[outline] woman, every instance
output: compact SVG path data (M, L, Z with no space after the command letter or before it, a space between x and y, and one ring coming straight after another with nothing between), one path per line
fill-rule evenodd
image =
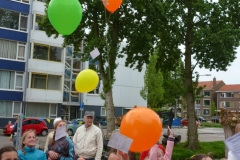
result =
M14 147L10 146L6 146L0 149L0 160L16 160L18 159L17 152L17 151Z
M47 160L46 156L44 152L35 148L36 140L36 135L34 130L29 130L25 132L22 137L22 150L18 150L18 156L19 160Z
M46 153L48 160L53 160L57 159L66 160L73 160L74 158L74 149L72 140L66 136L60 137L59 139L55 140L55 138L57 130L61 128L61 127L65 127L66 129L66 122L62 120L57 122L56 122L54 126L54 133L52 141L51 141L49 146L48 147L48 151L47 149Z
M212 160L208 155L204 154L198 154L193 156L188 160Z

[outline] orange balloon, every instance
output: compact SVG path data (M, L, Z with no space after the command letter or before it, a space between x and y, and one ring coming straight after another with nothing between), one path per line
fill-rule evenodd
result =
M103 4L107 10L111 13L112 13L118 9L122 3L122 0L102 0Z
M134 140L130 148L130 151L135 152L140 152L145 151L149 149L155 144L159 141L162 131L162 124L159 116L152 110L148 108L139 107L131 110L123 117L120 128L120 133Z

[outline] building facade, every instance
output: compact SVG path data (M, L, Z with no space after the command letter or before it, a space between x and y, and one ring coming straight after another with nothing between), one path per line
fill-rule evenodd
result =
M240 84L234 84L230 85L225 85L220 88L217 92L217 109L220 110L222 108L230 109L232 111L239 111L240 107Z
M196 98L194 105L196 113L197 116L201 116L205 118L207 120L211 120L211 103L214 102L217 107L217 93L216 93L221 87L225 85L226 84L222 81L217 81L215 77L214 77L212 81L201 81L198 83L198 87L203 87L202 91L196 96L200 98ZM182 109L182 117L187 118L187 109Z
M45 0L0 0L0 28L0 128L3 128L8 122L13 120L13 116L19 113L23 113L25 117L51 118L51 122L47 124L52 128L52 122L54 118L59 117L69 120L81 117L86 109L95 111L97 117L106 117L106 109L103 107L104 103L99 94L102 90L102 83L101 81L96 89L88 93L80 94L75 91L75 81L76 77L80 71L89 67L89 65L94 65L97 67L97 63L93 64L90 62L82 62L78 55L73 56L73 46L62 47L63 39L60 35L56 40L54 36L48 37L45 33L44 29L39 27L38 22L45 13ZM125 58L116 60L119 65L115 72L115 82L113 86L113 96L115 111L115 117L123 114L135 105L142 106L146 106L147 102L140 97L140 91L143 86L145 69L141 72L125 67ZM84 104L84 111L80 110L80 104ZM81 46L81 52L84 52L84 46Z

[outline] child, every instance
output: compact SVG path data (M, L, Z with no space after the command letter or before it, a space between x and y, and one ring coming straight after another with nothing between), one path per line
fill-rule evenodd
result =
M208 155L204 154L198 154L193 156L188 160L212 160Z
M173 137L173 135L172 131L168 126L169 135L167 143L166 151L163 146L159 144L154 145L149 151L142 152L140 156L140 160L171 160L172 152L174 144L174 141L175 137Z
M64 126L66 127L66 122L62 120L57 122L56 122L54 126L54 133L52 141L51 141L47 151L46 150L46 154L48 158L48 160L60 159L63 160L73 160L74 158L74 149L72 140L66 136L63 137L55 141L56 130Z
M233 154L231 150L228 152L228 160L236 160L236 159ZM240 123L238 123L235 127L235 134L239 132L240 132Z
M128 154L122 152L118 150L115 152L111 152L108 158L108 160L129 160L129 158Z
M46 156L44 152L35 148L36 139L36 135L34 130L29 130L25 132L22 137L22 150L18 150L18 156L19 160L47 160Z
M15 148L11 146L7 146L5 147L4 147L0 149L0 160L17 160L18 159L17 152Z

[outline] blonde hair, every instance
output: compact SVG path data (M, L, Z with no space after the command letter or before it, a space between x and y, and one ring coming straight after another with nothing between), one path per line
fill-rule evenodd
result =
M55 139L56 129L58 125L60 122L64 122L66 125L66 121L64 120L59 120L61 121L57 121L54 126L54 132L52 141L49 143L52 145L54 145L55 141Z
M240 132L240 123L238 123L235 127L235 133L236 133Z
M21 146L23 154L26 154L26 151L24 150L25 144L23 142L24 142L26 138L29 133L34 133L34 134L36 138L36 135L35 130L29 130L25 132L24 133L22 137L22 144Z

